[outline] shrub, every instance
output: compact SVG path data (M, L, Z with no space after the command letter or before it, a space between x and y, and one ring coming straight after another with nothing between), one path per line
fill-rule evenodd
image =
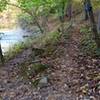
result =
M100 50L98 50L97 46L93 38L93 35L90 27L82 27L80 31L82 33L82 37L80 43L81 51L85 54L93 56L95 55L99 55L100 51Z

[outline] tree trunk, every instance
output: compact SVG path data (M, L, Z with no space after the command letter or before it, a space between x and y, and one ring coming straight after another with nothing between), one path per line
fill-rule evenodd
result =
M84 10L85 20L88 20L89 18L87 5L87 1L85 0L84 0L83 4L84 2Z
M66 11L66 15L71 21L72 13L72 0L69 0L67 6Z
M98 33L100 36L100 9L98 12L97 23L97 27Z
M49 31L49 28L47 23L48 21L47 16L43 15L42 18L42 25L45 33Z
M1 44L0 45L0 58L2 65L4 62L4 58L2 53Z
M35 17L33 16L36 24L39 29L41 33L44 33L44 31L41 26L36 17L35 15Z
M61 32L64 33L64 20L65 22L64 17L64 13L65 5L63 0L62 2L60 10L61 8L61 12L59 13L61 13L59 17L61 24Z
M95 41L99 49L100 47L100 38L97 30L97 26L95 21L93 12L91 2L90 0L86 0L86 1L90 6L88 10L89 11L88 14L89 12L90 21L92 29L94 36Z

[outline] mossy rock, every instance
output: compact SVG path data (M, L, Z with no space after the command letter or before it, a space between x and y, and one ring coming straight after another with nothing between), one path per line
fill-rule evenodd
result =
M49 65L45 64L33 64L31 68L32 71L32 69L36 72L34 73L39 73L43 71L48 68L49 68Z
M32 85L35 87L37 87L39 83L40 79L36 79L36 80L31 81Z
M32 52L34 53L34 56L39 56L43 55L44 51L44 49L34 48L32 48Z
M25 65L21 67L21 76L26 80L31 80L32 81L32 83L36 84L38 83L34 81L34 83L31 79L34 77L35 77L40 73L41 73L47 69L48 67L49 69L49 65L45 64L37 63L39 64L32 64L28 66Z
M36 79L31 81L31 82L34 87L38 87L37 86L42 88L43 87L47 86L48 84L48 77L47 76L44 76L40 77Z

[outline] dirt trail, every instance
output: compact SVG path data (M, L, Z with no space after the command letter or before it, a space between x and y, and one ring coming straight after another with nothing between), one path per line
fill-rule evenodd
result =
M22 55L20 57L20 55L16 58L12 60L8 63L5 66L5 67L0 68L0 95L2 99L0 100L99 100L99 95L97 99L91 99L87 96L85 96L82 94L76 93L79 91L79 87L84 83L80 82L82 81L82 70L80 70L78 61L76 59L79 55L80 54L79 49L79 42L80 38L79 29L80 27L76 25L72 28L70 33L71 35L70 39L67 40L63 35L59 43L58 48L59 48L57 54L58 52L59 57L57 57L51 61L50 62L50 63L55 66L49 71L48 72L49 81L47 87L34 89L34 88L30 87L32 86L26 83L28 82L23 81L19 75L19 71L18 66L19 63L22 63L22 61L29 60L29 56L31 55L31 51L29 50L24 51ZM63 53L60 53L61 50L63 50ZM15 64L13 63L17 61L17 63ZM25 56L24 58L22 57Z
M79 48L81 35L80 32L81 24L82 26L84 22L80 23L75 23L75 26L73 28L72 27L70 32L71 36L67 41L65 36L63 36L59 44L60 49L58 49L59 59L58 57L52 62L54 66L54 69L50 75L51 79L51 82L55 90L55 93L51 94L49 94L49 98L51 98L47 100L100 100L99 89L96 89L97 84L100 82L99 79L94 78L95 75L99 76L100 69L99 71L100 65L100 59L93 59L90 57L83 57L85 56L81 53ZM63 54L59 52L63 49ZM94 64L92 60L96 61L95 62ZM91 78L89 80L89 77L93 77ZM92 67L89 67L90 66Z

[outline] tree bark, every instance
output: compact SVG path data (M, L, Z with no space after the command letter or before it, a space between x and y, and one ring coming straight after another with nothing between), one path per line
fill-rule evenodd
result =
M85 20L88 20L89 18L87 7L87 2L88 1L84 0L83 4L84 2L84 10Z
M100 48L100 37L97 30L97 26L95 21L92 7L91 2L90 0L86 0L86 1L90 6L89 10L88 11L91 25L94 36L94 38L98 48Z
M72 0L69 0L66 8L66 16L69 17L70 21L71 20L72 14Z
M4 58L2 52L1 43L0 46L0 58L2 65L4 62Z

